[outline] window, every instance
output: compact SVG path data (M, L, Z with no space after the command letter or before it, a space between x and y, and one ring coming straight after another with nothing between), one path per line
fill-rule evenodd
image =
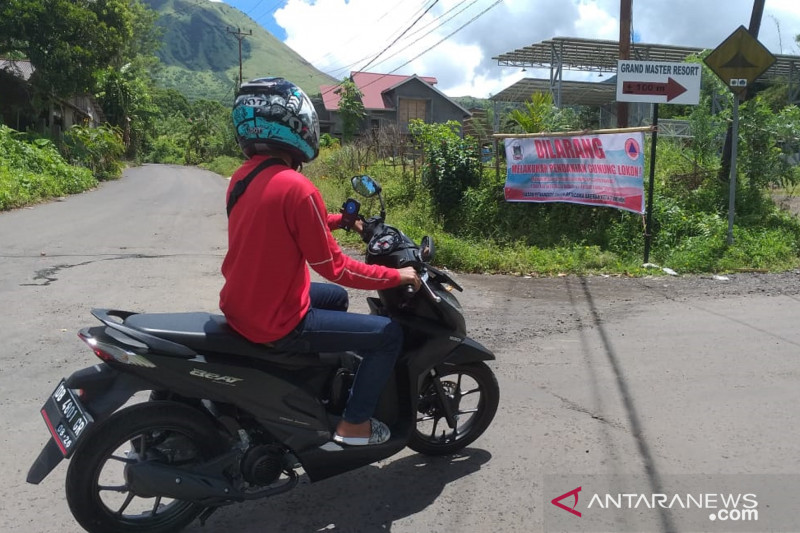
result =
M420 119L426 122L427 114L427 100L413 99L400 99L398 107L397 118L399 125L406 127L411 120L416 119Z

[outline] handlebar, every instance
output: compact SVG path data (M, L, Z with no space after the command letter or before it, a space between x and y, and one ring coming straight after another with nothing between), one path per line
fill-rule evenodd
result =
M363 225L362 238L363 242L369 243L372 238L378 231L377 231L383 223L384 219L380 217L373 216L368 218L362 218Z
M368 261L372 256L377 263L399 268L411 266L418 271L421 289L437 304L442 302L443 298L437 295L430 284L431 276L439 282L443 282L460 291L464 290L448 274L429 265L428 261L432 260L434 255L433 242L429 236L423 237L421 245L418 245L396 228L384 224L386 216L385 206L380 185L367 175L352 177L351 182L355 191L365 197L371 198L377 195L381 205L380 215L367 218L359 214L360 203L350 198L342 208L343 219L354 225L356 218L362 221L361 239L368 245L367 251ZM407 304L417 291L412 285L405 285L401 299Z

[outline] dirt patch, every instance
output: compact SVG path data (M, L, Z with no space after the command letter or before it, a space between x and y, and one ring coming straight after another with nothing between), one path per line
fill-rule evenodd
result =
M772 196L773 201L783 210L787 211L796 216L800 215L800 196L796 194L783 192L779 193L773 193Z

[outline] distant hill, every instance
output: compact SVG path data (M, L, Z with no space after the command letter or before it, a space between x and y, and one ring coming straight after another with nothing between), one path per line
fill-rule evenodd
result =
M242 39L242 73L245 80L260 76L275 75L284 77L294 82L310 95L319 94L319 86L340 81L320 71L242 12L224 3L205 0L142 0L160 15L157 23L163 30L163 46L157 54L165 66L153 74L160 86L177 89L190 99L212 99L230 103L239 78L239 44L236 37L227 30L253 32Z

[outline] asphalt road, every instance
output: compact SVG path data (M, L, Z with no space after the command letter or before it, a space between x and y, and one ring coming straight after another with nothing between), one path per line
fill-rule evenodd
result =
M789 517L796 507L780 495L800 492L800 328L800 273L775 275L735 275L726 280L698 277L629 279L600 277L520 278L500 276L456 275L466 290L460 296L472 336L495 351L498 360L492 363L501 387L501 404L494 422L485 435L458 457L431 459L406 451L385 461L316 484L302 483L293 491L267 500L236 504L217 511L203 527L195 523L185 531L212 533L282 531L451 532L611 531L799 531ZM38 486L26 485L24 475L48 435L37 410L61 377L96 360L75 335L79 328L93 324L90 307L108 307L140 311L216 311L225 238L224 192L227 182L213 173L188 168L148 165L128 170L122 179L65 200L0 214L0 447L0 532L68 533L80 530L70 516L64 496L65 464ZM700 522L689 510L639 507L612 515L589 500L603 486L614 494L640 482L642 494L672 492L677 483L690 493L758 492L759 520L745 523L709 519L709 500ZM579 518L551 504L551 500L580 485ZM353 311L364 311L363 292L352 290Z

